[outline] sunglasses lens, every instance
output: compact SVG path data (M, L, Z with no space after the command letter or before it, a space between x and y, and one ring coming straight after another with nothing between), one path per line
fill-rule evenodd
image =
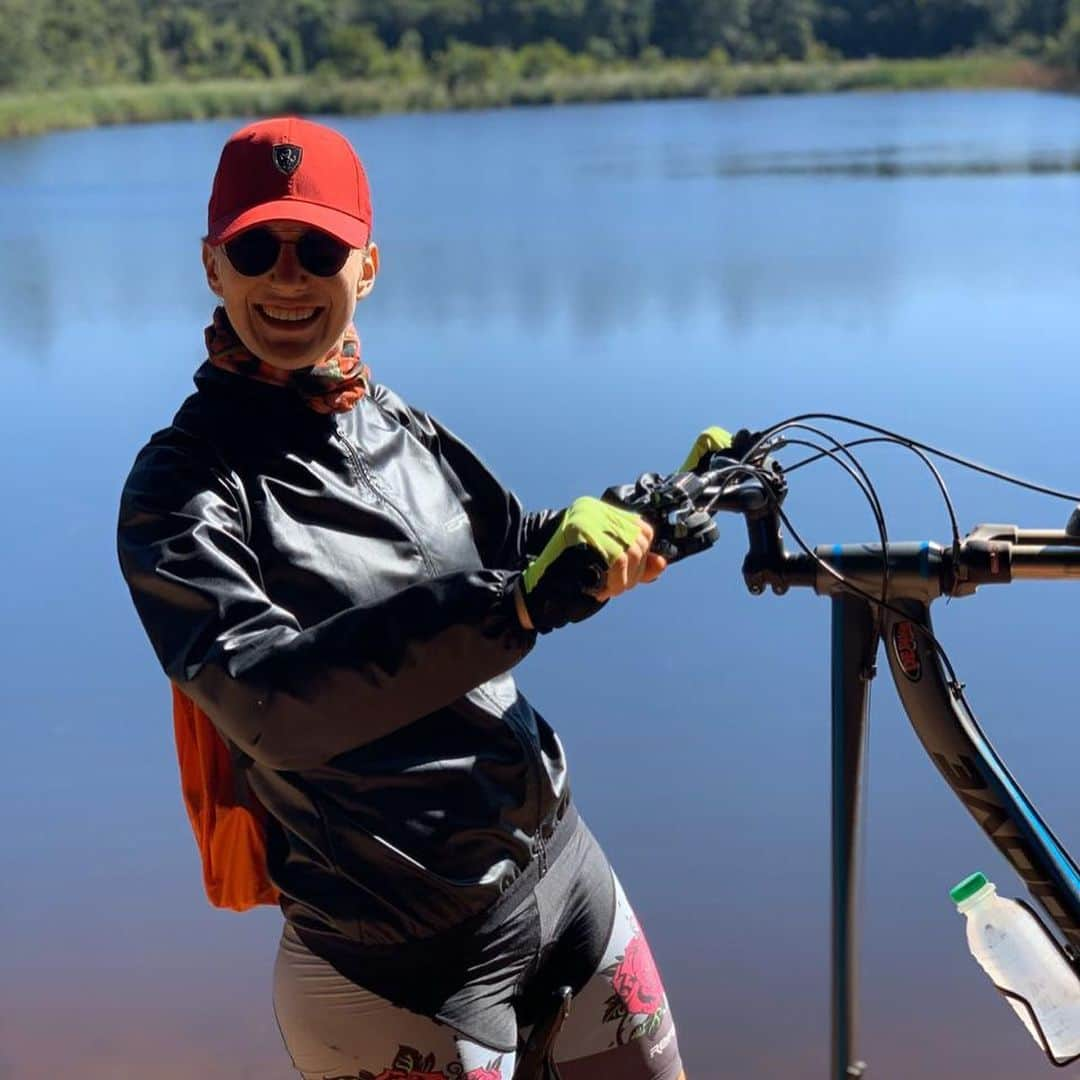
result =
M351 249L348 245L328 234L317 230L311 230L304 234L297 244L297 256L301 266L311 274L322 277L331 277L340 271L348 258Z
M259 276L269 271L276 264L281 244L278 238L267 228L253 228L242 233L224 245L229 260L236 271L245 276ZM297 258L304 270L316 276L330 277L338 273L344 265L351 250L349 246L329 234L316 230L309 230L296 243Z
M224 245L229 261L237 272L245 276L258 276L270 270L276 263L280 246L278 239L268 230L263 228L255 228L242 233Z

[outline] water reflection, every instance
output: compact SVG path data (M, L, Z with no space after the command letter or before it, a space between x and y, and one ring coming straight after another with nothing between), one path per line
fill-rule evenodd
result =
M13 355L12 360L33 365L48 364L56 308L54 263L50 260L39 230L13 231L8 234L10 242L9 255L4 261L7 268L0 281L0 326L4 327L5 341Z
M825 109L814 99L775 103L751 101L566 109L556 126L542 113L342 121L367 158L376 186L377 234L385 257L377 300L362 311L369 326L420 324L436 335L457 322L481 332L508 319L525 336L561 323L598 342L649 311L671 320L719 319L741 334L798 311L877 323L898 295L897 259L917 250L926 279L951 275L959 258L968 273L993 278L995 264L977 256L989 247L987 227L1012 220L1013 189L993 183L1026 176L1050 182L1080 168L1080 127L1057 98L1029 94L846 98L839 109ZM206 185L228 122L195 127L110 130L0 146L0 187L11 245L0 265L0 307L11 352L31 363L46 363L62 321L101 326L122 306L134 328L169 319L202 321L211 303L197 262ZM1031 227L1071 228L1076 206L1072 190L1034 190ZM950 185L931 195L870 185L857 192L831 182L847 179L939 180ZM1062 271L1055 249L1039 272L1054 280ZM958 203L970 204L970 212L951 225L942 217ZM474 139L469 167L461 167L459 139Z
M728 177L792 176L833 176L881 178L1032 175L1080 172L1080 153L1047 152L1012 158L985 158L958 147L946 146L929 158L912 157L895 147L870 147L850 152L818 155L780 154L719 159L712 164L711 171L714 175ZM690 169L683 175L695 175Z

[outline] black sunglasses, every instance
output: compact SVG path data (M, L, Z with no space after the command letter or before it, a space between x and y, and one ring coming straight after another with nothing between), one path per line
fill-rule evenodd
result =
M297 259L301 267L310 274L320 277L331 277L340 271L350 254L351 247L325 232L315 229L306 232L296 241L282 240L266 227L256 227L242 233L223 245L230 264L241 275L252 277L266 273L275 267L282 244L295 244Z

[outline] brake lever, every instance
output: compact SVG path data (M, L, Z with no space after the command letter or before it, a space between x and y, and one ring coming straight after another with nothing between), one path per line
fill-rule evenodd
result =
M709 513L703 507L707 490L707 480L694 472L663 475L655 473L643 473L634 484L608 488L602 499L638 514L647 520L653 528L654 536L650 550L662 556L670 563L707 549L717 540L718 530Z
M664 557L669 564L706 550L716 542L720 533L712 517L722 509L733 510L750 517L770 511L786 495L786 484L780 464L768 455L784 443L780 438L763 439L761 434L742 429L733 437L732 446L709 454L694 471L667 475L643 473L634 484L610 487L602 494L604 500L639 514L653 526L654 537L650 550ZM768 492L763 488L762 473L767 475ZM743 483L729 482L741 474L745 478Z

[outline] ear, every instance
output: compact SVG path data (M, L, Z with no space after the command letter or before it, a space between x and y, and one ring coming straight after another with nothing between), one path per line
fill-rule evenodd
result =
M217 297L222 297L223 293L221 279L218 267L219 250L203 241L202 246L202 259L209 288Z
M364 255L362 270L357 286L357 300L364 299L372 290L378 273L380 262L379 250L376 244L370 243Z

